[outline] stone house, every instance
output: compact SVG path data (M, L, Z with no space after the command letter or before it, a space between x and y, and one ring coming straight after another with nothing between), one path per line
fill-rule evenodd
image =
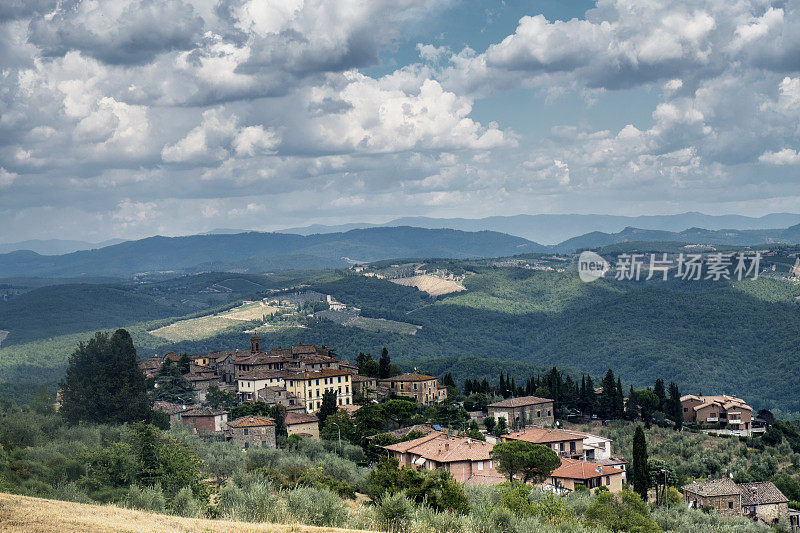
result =
M287 429L287 435L297 434L301 436L315 439L319 439L319 419L314 415L303 412L287 412L284 423Z
M488 416L496 419L504 417L509 428L519 429L531 426L538 426L551 425L555 423L553 400L531 396L511 398L487 405Z
M731 516L739 516L742 512L742 492L740 487L728 477L704 482L698 482L686 485L682 489L687 505L692 508L714 508L720 515Z
M370 400L374 400L378 398L378 383L377 378L355 374L351 377L354 398L361 396Z
M238 443L245 449L247 449L252 446L264 446L274 448L276 447L276 426L275 421L269 418L256 416L244 416L227 423L226 439Z
M191 407L179 413L177 418L179 422L185 426L192 428L195 433L200 434L207 434L222 433L225 429L228 419L228 412L226 411L197 406Z
M797 511L791 510L788 506L789 499L771 482L740 483L742 513L752 519L761 521L769 525L777 525L783 517L796 529L799 524Z
M419 373L415 370L414 372L403 374L390 378L379 380L379 384L382 388L386 388L390 394L412 398L418 403L426 405L430 405L444 401L447 397L447 389L439 383L436 377Z

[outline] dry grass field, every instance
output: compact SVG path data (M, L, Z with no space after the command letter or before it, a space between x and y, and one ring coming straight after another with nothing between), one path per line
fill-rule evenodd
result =
M60 533L95 532L220 532L233 533L258 532L269 533L290 532L307 533L318 532L344 533L352 530L294 525L231 522L219 520L194 519L154 514L111 506L90 505L20 496L0 493L0 532L45 532L56 531Z
M213 336L238 322L244 321L259 320L264 316L280 310L281 308L270 306L261 301L256 302L249 302L224 312L212 315L179 321L149 332L152 336L160 337L172 342L179 342L185 340L197 340Z
M436 276L426 274L403 278L390 279L391 282L401 285L415 287L419 290L434 296L437 296L467 290L463 285L453 280L444 279Z

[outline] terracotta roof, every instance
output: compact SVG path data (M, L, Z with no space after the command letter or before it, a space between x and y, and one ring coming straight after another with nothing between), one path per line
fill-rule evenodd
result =
M422 433L426 435L431 433L435 431L432 424L428 423L423 424L418 424L413 426L401 428L388 432L396 438L402 438L406 436L409 432L416 431Z
M351 404L347 404L345 405L339 406L339 410L343 410L345 411L350 415L351 415L360 409L362 407L359 405Z
M296 424L302 424L314 422L319 422L318 418L314 415L303 412L287 412L285 416L284 424L288 426Z
M567 458L561 458L561 465L553 471L550 477L566 479L578 479L583 480L608 475L621 474L623 470L609 466L605 466L598 463L578 460Z
M524 441L534 443L548 443L578 440L582 440L585 436L560 429L534 428L530 428L525 430L503 435L505 439Z
M351 379L352 382L360 382L375 381L378 379L377 378L358 375L354 374Z
M305 379L314 379L341 376L348 376L352 375L350 371L337 369L320 369L322 370L305 372L295 374L287 379L296 379L300 380Z
M256 416L244 416L228 422L228 426L238 428L250 427L273 426L275 425L275 421L269 418Z
M742 506L747 506L768 504L785 503L790 500L771 482L758 482L754 483L741 483L737 485L741 488L742 500L741 502Z
M284 378L293 374L284 370L273 370L257 369L255 370L240 372L237 379L254 380L259 380L279 378Z
M689 492L705 497L729 495L737 495L741 494L741 490L739 486L730 479L728 477L704 482L697 482L683 486L682 490Z
M197 406L198 407L191 407L181 413L181 417L197 417L212 416L225 415L229 413L226 411Z
M437 378L429 375L422 374L416 371L413 372L402 374L397 376L385 379L379 380L382 382L416 382L434 380Z
M186 374L186 379L191 382L202 381L208 381L220 379L215 375L214 371L210 371L212 372L192 373Z
M520 407L530 405L549 403L553 403L553 399L542 398L531 396L524 396L526 397L511 398L487 405L490 407Z
M388 450L414 454L433 461L440 462L475 461L488 461L490 457L490 451L494 446L483 441L476 440L466 437L452 437L440 432L435 432L417 439L383 447Z

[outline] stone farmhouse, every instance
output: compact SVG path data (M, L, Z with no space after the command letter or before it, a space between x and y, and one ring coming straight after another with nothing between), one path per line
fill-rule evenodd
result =
M745 516L769 525L777 525L782 518L786 520L794 532L800 529L800 512L788 507L788 498L771 482L744 483L738 484L728 478L723 478L704 482L698 482L686 485L682 489L687 505L692 508L713 508L720 514L728 516Z
M438 383L437 378L420 373L416 371L403 374L390 378L379 380L378 386L390 394L412 398L418 403L428 405L438 403L447 398L447 388Z
M531 396L511 398L487 405L488 416L496 419L505 418L508 427L514 429L523 429L529 426L536 426L551 425L555 423L553 400Z
M245 416L229 422L225 431L225 436L227 440L239 443L245 450L252 446L276 447L276 424L274 420L270 418L255 416Z

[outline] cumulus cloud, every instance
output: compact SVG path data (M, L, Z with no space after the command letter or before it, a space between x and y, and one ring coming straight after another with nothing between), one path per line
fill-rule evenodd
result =
M187 0L98 2L89 0L11 0L0 4L0 239L26 231L45 217L76 236L102 227L116 235L135 236L150 232L189 232L212 227L261 227L265 204L291 226L308 222L290 208L300 202L316 205L317 222L344 216L381 218L412 213L474 216L534 210L611 210L621 202L671 202L671 209L685 209L699 198L738 205L796 200L796 169L800 136L800 7L797 0L637 2L601 0L582 17L559 22L532 11L521 18L511 34L479 49L465 48L459 40L427 33L427 22L448 8L449 2L426 0ZM529 112L527 99L550 102L570 93L581 97L568 115ZM646 94L649 108L632 117L619 89L636 98ZM513 120L534 125L523 136L508 127L510 114ZM615 109L582 114L589 105L602 106L617 97ZM415 44L419 57L408 65L405 51ZM507 122L494 123L496 110L504 110ZM483 13L466 23L484 24Z
M800 152L787 148L776 152L770 151L765 152L758 158L761 162L772 165L793 165L800 164Z

